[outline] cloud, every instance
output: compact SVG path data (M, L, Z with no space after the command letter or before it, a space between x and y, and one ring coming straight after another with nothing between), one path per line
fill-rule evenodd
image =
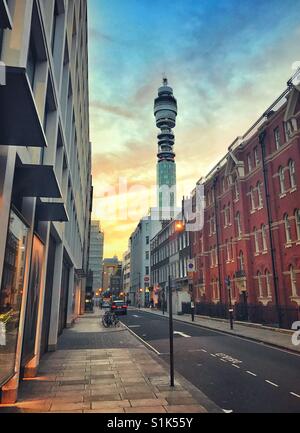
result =
M95 109L99 109L118 116L124 117L129 119L133 119L135 116L133 112L119 106L110 105L110 104L95 100L90 102L90 107Z

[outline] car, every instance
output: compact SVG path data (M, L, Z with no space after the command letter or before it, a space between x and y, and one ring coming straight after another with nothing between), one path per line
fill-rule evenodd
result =
M122 300L116 300L112 302L111 307L111 311L118 315L126 315L127 313L127 304Z

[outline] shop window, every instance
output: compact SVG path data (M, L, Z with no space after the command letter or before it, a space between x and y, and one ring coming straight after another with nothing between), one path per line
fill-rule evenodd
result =
M5 382L8 378L14 374L15 360L18 335L19 320L22 302L23 287L28 230L26 226L13 210L10 213L9 227L6 244L1 287L0 294L0 385Z

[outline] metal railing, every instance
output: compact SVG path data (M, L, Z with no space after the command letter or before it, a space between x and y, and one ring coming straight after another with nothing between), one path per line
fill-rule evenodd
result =
M268 326L278 327L278 311L275 305L264 306L261 304L256 304L238 303L233 306L234 320L260 324ZM229 319L229 305L221 303L216 304L207 302L199 302L201 303L196 303L195 314L214 318ZM300 320L300 312L298 307L279 306L279 312L281 317L282 327L286 329L291 329L293 322ZM191 314L191 303L182 303L182 312L185 314Z

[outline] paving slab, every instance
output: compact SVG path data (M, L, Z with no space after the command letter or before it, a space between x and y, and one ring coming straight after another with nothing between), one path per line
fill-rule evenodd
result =
M206 412L205 405L209 399L196 399L186 383L176 379L176 385L173 390L169 385L169 370L155 354L151 352L125 328L117 332L110 330L101 331L101 326L99 322L99 315L89 315L87 319L84 315L73 328L65 330L59 341L57 352L45 354L41 362L37 378L23 381L20 386L20 400L14 405L4 407L0 405L0 412L45 413L168 413ZM219 409L210 402L215 411Z

